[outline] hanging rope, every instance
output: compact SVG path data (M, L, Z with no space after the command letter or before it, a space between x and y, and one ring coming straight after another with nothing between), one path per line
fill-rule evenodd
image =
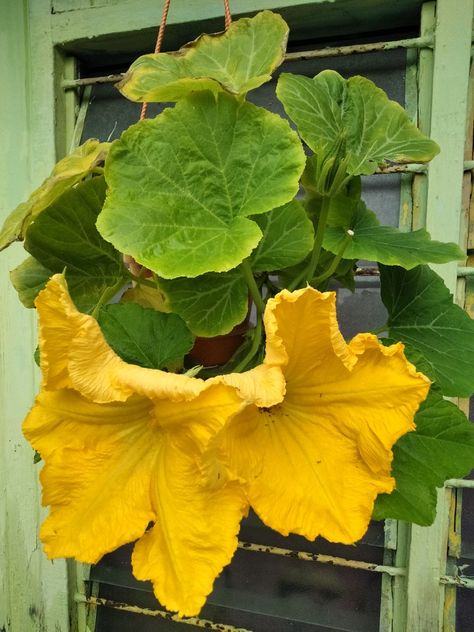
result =
M224 0L224 5L225 25L225 29L227 30L232 22L232 18L229 4L229 0Z
M167 19L171 0L164 0L162 16L158 32L154 53L156 54L160 52L164 36ZM232 22L232 17L229 2L229 0L224 0L225 29L227 30ZM143 120L146 116L148 107L148 103L144 102L142 106L139 120Z
M160 52L163 40L169 8L171 0L164 0L162 16L157 37L154 53L156 54ZM144 102L141 111L140 116L140 120L143 120L145 118L148 106L148 102Z

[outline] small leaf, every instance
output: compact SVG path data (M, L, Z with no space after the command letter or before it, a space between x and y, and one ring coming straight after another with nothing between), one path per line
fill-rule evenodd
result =
M347 173L351 175L372 174L383 161L410 162L428 162L440 151L438 145L426 137L411 123L406 112L399 104L388 99L387 95L372 82L364 77L354 76L346 80L335 71L325 70L313 78L285 73L280 76L277 87L277 95L289 116L295 123L302 138L321 160L338 154L340 160L348 158Z
M413 522L425 526L432 524L436 514L436 487L441 487L446 479L453 478L461 478L467 475L474 466L474 426L459 409L432 388L428 397L421 405L415 417L416 431L408 433L400 438L393 448L394 456L392 473L396 481L396 489L390 495L384 494L378 496L374 510L374 519L391 518Z
M402 232L392 226L381 226L375 214L367 208L363 201L359 200L354 203L344 196L338 196L332 203L330 223L325 232L323 246L332 253L337 254L346 238L348 229L352 230L354 234L344 253L344 258L351 259L364 259L376 261L388 265L398 265L408 269L424 263L445 263L449 261L465 259L465 255L456 243L447 243L431 240L430 235L426 230L420 229L413 232Z
M229 332L238 324L244 320L248 310L248 287L242 274L238 269L225 273L209 273L193 279L181 278L170 280L160 280L160 286L167 298L172 311L180 315L193 333L197 336L211 337L225 334Z
M305 161L303 149L297 136L283 119L252 104L243 102L225 93L214 96L208 92L194 94L182 100L173 108L168 108L154 120L145 120L129 128L113 146L106 164L106 177L109 188L106 202L97 222L99 232L121 252L131 255L139 263L154 271L162 278L195 277L208 272L224 272L235 267L250 254L261 238L261 228L247 216L266 212L291 200L298 190L298 183Z
M300 262L311 251L314 240L314 232L313 225L300 202L293 200L287 204L262 215L253 218L261 229L263 236L257 247L252 253L250 259L251 266L254 272L270 271L291 266Z
M460 307L453 303L452 296L440 277L427 266L420 266L409 271L399 267L388 267L381 265L381 296L389 315L388 323L390 336L407 344L420 352L432 366L436 379L444 394L450 396L469 397L474 391L474 372L472 366L472 360L474 353L474 322Z
M53 273L62 273L66 268L66 277L71 295L78 308L83 311L91 311L106 292L118 291L127 281L121 255L98 234L95 224L99 212L102 207L105 195L105 183L103 177L95 177L68 191L41 213L28 230L25 242L25 249L42 265Z
M202 36L173 53L162 53L141 56L135 61L118 87L125 96L134 101L161 102L173 102L193 91L206 90L217 92L223 89L233 94L240 95L263 84L271 79L271 73L283 62L288 35L288 26L279 15L268 11L264 11L251 18L243 18L233 22L225 32Z
M171 310L167 302L167 298L161 290L157 288L150 287L146 285L135 286L129 289L123 294L120 300L121 303L136 303L146 308L151 308L164 313L169 313Z
M102 143L95 139L89 139L70 154L58 162L49 177L43 182L41 186L32 193L26 202L21 203L6 219L0 232L0 251L15 241L25 238L25 232L32 220L64 193L86 177L99 164L104 161L111 143Z
M52 276L53 272L42 265L33 257L29 257L9 273L12 284L15 288L23 305L28 308L34 308L34 301L39 292L44 288L49 278Z
M137 304L129 303L127 304L113 304L107 306L99 312L98 322L108 343L121 358L127 362L147 368L161 369L166 368L183 359L193 346L193 336L181 318L175 314L167 314L144 308Z

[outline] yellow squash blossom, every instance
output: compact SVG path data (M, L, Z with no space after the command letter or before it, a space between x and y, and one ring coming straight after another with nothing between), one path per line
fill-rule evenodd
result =
M217 433L244 404L243 396L249 397L265 366L248 373L239 390L218 380L208 381L130 365L120 359L107 344L95 319L77 311L69 296L63 275L54 275L36 301L40 322L40 352L43 381L42 389L24 424L24 433L46 462L40 476L43 487L43 504L52 508L41 530L41 539L48 557L71 557L87 563L96 563L104 554L138 538L131 560L136 578L153 581L156 595L163 605L184 615L197 615L211 589L215 578L230 560L236 547L239 522L249 507L238 482L225 477L225 471L212 461L215 452L209 447ZM282 399L284 384L280 369L271 369L267 382L269 390L267 405Z
M247 493L251 505L264 523L285 535L291 532L302 535L311 540L320 535L331 541L352 543L360 539L367 529L376 495L394 490L394 480L391 476L392 446L401 435L414 429L413 419L418 406L426 397L431 382L406 360L401 342L384 348L373 334L357 335L348 346L340 334L336 319L335 294L306 288L292 293L285 290L268 302L264 318L267 340L265 364L281 367L286 379L286 394L283 402L270 407L251 405L234 417L222 434L222 445L230 470L247 482ZM255 389L266 388L264 381Z

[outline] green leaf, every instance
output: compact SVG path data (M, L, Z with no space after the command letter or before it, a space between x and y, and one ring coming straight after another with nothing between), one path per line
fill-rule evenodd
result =
M160 279L159 284L161 290L165 293L169 307L183 319L195 336L210 337L226 334L231 331L235 326L243 321L248 311L248 287L240 270L233 270L226 273L209 273L193 279L181 278L170 280Z
M251 267L254 272L270 271L291 266L300 262L312 250L314 239L314 232L313 225L300 202L294 200L285 205L254 218L263 233L263 237L257 247L252 253L250 259Z
M9 273L12 284L18 293L20 300L25 307L30 308L35 308L34 302L39 292L43 289L53 272L42 265L33 257L29 257Z
M346 80L335 71L325 70L312 79L302 76L285 73L280 76L277 87L277 95L289 116L295 123L302 138L321 160L337 154L339 162L348 157L347 173L351 175L372 174L383 161L410 162L428 162L440 151L437 144L427 138L412 124L403 108L395 102L388 99L387 95L372 82L364 77L354 76Z
M143 307L137 304L129 303L125 304L111 304L102 309L99 313L98 321L105 338L114 351L126 362L138 365L146 368L159 369L167 368L182 360L185 355L190 351L193 345L193 336L181 318L175 314L167 314Z
M392 226L381 226L375 214L367 208L363 201L359 200L354 203L344 196L338 196L331 206L331 212L330 225L326 228L323 244L326 249L333 253L337 254L346 238L348 229L355 233L344 252L344 258L351 259L367 259L390 265L398 265L408 269L424 263L445 263L449 261L465 259L465 255L456 243L447 243L431 240L430 235L425 229L420 229L413 232L402 232Z
M389 494L378 495L374 510L374 519L391 518L413 522L425 526L432 524L436 514L436 487L441 487L446 479L453 478L461 478L467 475L474 466L474 426L454 404L443 399L441 393L431 390L427 399L421 405L415 417L416 431L408 433L400 438L393 449L394 455L392 473L396 481L396 490Z
M225 32L211 35L205 34L173 53L161 53L142 56L135 61L118 87L125 96L134 101L159 102L169 102L178 100L193 91L210 90L216 93L223 89L237 95L242 95L270 80L271 74L283 61L288 37L288 26L279 15L268 11L264 11L251 18L243 18L233 22Z
M420 266L409 271L399 267L386 267L381 265L381 296L389 314L388 324L390 337L402 341L422 353L432 367L438 383L445 395L468 397L474 392L474 374L472 358L474 357L474 321L458 306L454 304L452 296L440 277L427 266Z
M71 295L78 308L82 311L91 311L103 296L119 290L127 281L121 254L100 236L94 224L105 199L105 182L101 175L78 185L73 189L68 191L41 213L28 230L25 242L25 249L43 266L53 273L63 272L66 268L66 277Z
M161 278L195 277L208 272L224 272L236 267L257 245L262 235L260 227L247 216L266 212L291 200L298 190L298 183L305 161L303 149L297 136L279 116L223 93L213 96L209 91L194 94L178 102L174 108L168 108L154 120L145 120L129 128L113 146L106 164L106 177L109 188L106 202L97 222L99 232L122 252L133 256L137 262L156 272Z
M45 179L41 186L32 193L26 202L21 203L6 219L0 232L0 251L15 241L23 239L26 231L32 220L64 193L86 177L98 165L105 160L110 143L102 143L95 139L89 139L70 154L57 163L49 177Z

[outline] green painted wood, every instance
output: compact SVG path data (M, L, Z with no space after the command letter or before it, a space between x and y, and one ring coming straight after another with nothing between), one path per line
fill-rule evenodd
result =
M442 151L429 167L427 174L426 225L434 239L458 242L460 238L460 226L465 127L471 43L471 27L473 11L473 0L458 0L455 12L451 0L438 0L436 5L435 46L432 79L428 73L431 60L425 60L424 75L420 77L420 93L425 101L420 103L420 125L440 144ZM444 590L439 581L440 576L445 574L451 493L447 488L438 492L437 518L431 528L412 526L408 558L407 591L407 614L406 629L421 632L436 632L442 630L443 622ZM455 293L457 281L456 271L457 263L438 268L450 289ZM425 27L429 27L432 4L425 9ZM430 104L427 97L431 89L432 80L432 100ZM418 191L419 196L425 192L423 188Z
M423 49L419 53L417 80L418 90L418 125L422 132L428 135L430 134L433 73L434 50L430 49ZM414 177L413 182L413 209L412 226L413 230L425 227L426 221L426 205L428 186L428 181L425 174L419 174ZM435 28L435 2L428 2L423 5L421 15L421 23L420 36L432 36Z
M431 137L441 145L443 151L433 161L429 168L428 177L427 219L426 226L434 239L459 242L461 234L463 164L464 159L465 125L467 115L473 7L473 0L457 0L455 12L451 0L438 0L437 7L436 42L434 57L433 86L433 95L431 119ZM445 279L449 288L454 292L456 288L456 272L457 262L434 269Z
M418 54L418 50L412 49L407 49L407 61L405 81L405 108L413 123L417 126L418 118L418 86L417 82ZM400 206L399 227L401 230L408 231L412 229L413 219L413 194L412 190L413 182L416 176L410 173L401 174Z
M38 480L38 466L33 464L33 451L21 434L21 422L32 401L39 382L32 359L32 352L37 344L33 315L21 306L9 282L8 272L24 257L21 247L15 247L0 256L0 420L0 630L7 632L65 632L68 628L68 612L65 565L63 561L51 563L44 556L38 543L38 532L41 516ZM0 102L1 137L0 148L0 211L1 219L35 187L54 163L54 103L52 85L52 56L49 41L49 2L35 0L30 13L27 0L0 0L0 58L11 62L0 64L0 80L4 88ZM29 46L35 41L34 49Z
M54 43L66 46L69 51L87 59L91 52L101 51L105 55L109 54L109 61L117 60L117 53L133 55L140 51L152 50L161 13L161 0L140 0L140 8L138 12L136 0L101 0L98 6L83 7L83 0L69 0L69 9L52 14ZM393 30L407 25L416 27L422 0L399 0L392 2L377 0L231 0L231 7L234 17L252 14L261 9L271 9L281 12L290 25L293 39L298 40L317 38L340 37L345 34L364 33L386 30L388 24ZM171 50L203 32L223 29L223 0L172 0L164 46L164 50Z

